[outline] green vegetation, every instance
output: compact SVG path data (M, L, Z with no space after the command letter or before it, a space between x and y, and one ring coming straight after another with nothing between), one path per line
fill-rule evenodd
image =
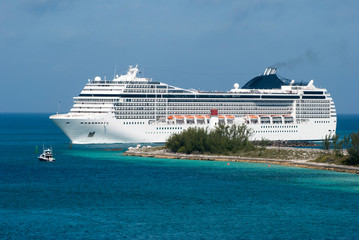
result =
M350 134L350 139L351 141L349 149L348 147L347 150L349 155L349 159L347 161L348 164L354 165L358 165L359 163L359 130L358 132Z
M325 163L329 163L341 165L353 165L348 163L347 164L348 157L347 155L339 156L338 156L331 152L326 152L328 153L323 153L314 160L314 162Z
M266 147L271 143L265 139L255 142L249 142L250 131L244 125L240 126L228 126L220 125L212 131L209 131L205 129L193 128L188 129L179 134L172 135L166 142L166 148L174 152L185 153L189 154L192 153L204 153L209 155L214 154L228 155L233 156L253 158L284 159L314 159L319 155L319 151L310 151L297 149L273 148L267 149Z
M264 139L254 142L249 141L249 139L251 132L247 129L245 125L239 126L235 125L229 126L219 124L214 130L210 131L200 128L190 128L179 134L172 135L166 142L166 148L174 152L190 154L191 153L204 153L209 155L216 154L253 158L287 159L315 159L319 153L318 151L311 151L296 149L271 148L269 149L265 148L271 143L268 140Z
M242 151L250 151L255 149L254 144L249 141L250 132L244 124L240 126L236 125L229 126L227 125L219 124L214 130L210 131L206 129L200 128L189 128L181 133L172 135L166 142L166 148L167 148L174 152L185 153L189 154L192 153L206 153L219 154L236 153Z
M228 155L235 156L253 158L260 158L271 159L286 160L290 159L291 160L296 160L300 159L301 160L316 159L320 154L320 152L318 151L296 149L280 148L267 148L267 149L259 147L256 147L254 150L250 151L246 151Z
M201 128L189 128L181 133L172 135L166 142L165 147L173 152L184 153L189 154L194 153L217 154L255 158L288 159L314 159L315 162L330 163L345 165L359 165L359 132L350 134L351 135L340 140L339 135L330 136L325 136L322 142L322 147L323 151L292 149L271 148L267 148L269 141L263 139L258 142L252 142L248 140L252 132L243 125L239 126L235 125L230 126L221 124L211 131Z
M323 141L322 142L322 149L327 151L330 150L330 146L331 142L329 141L331 141L331 137L330 135L326 135Z
M359 165L359 131L355 133L351 133L348 137L345 137L341 140L339 140L339 135L330 136L326 136L322 143L322 148L324 151L321 156L317 157L315 161L325 163L331 163L343 165ZM347 155L344 154L344 147L347 151Z

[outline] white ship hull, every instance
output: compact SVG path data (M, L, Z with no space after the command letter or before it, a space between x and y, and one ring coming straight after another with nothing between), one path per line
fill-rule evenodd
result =
M50 118L66 135L74 144L99 144L122 143L139 143L152 142L161 143L166 141L172 134L181 132L186 129L193 127L206 128L211 129L211 124L167 124L163 123L151 124L144 120L123 120L112 118L110 115L106 116L96 116L88 117L64 114L52 115ZM336 126L336 116L329 119L331 120L313 119L304 123L278 124L247 124L247 127L252 130L251 140L259 140L264 139L272 141L282 140L285 141L316 141L323 140L327 134L335 134ZM86 122L91 124L82 124Z
M240 89L238 83L234 84L234 88L227 92L210 92L179 88L145 78L140 78L136 76L139 71L137 67L130 67L126 75L116 76L112 81L102 80L99 76L87 83L79 95L74 98L74 104L68 114L53 115L50 118L68 137L74 144L160 142L165 142L172 134L181 132L191 127L196 127L213 129L217 123L245 125L252 130L251 140L258 140L265 139L274 141L279 140L312 141L324 139L326 135L335 135L336 127L336 112L333 100L326 89L315 87L312 80L307 84L296 84L293 80L289 82L281 79L275 74L276 69L267 68L263 74L256 77L248 82ZM207 115L211 112L211 117Z

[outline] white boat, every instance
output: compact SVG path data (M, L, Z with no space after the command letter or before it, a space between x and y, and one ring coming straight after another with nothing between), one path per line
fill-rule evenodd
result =
M55 158L53 157L52 148L46 148L48 149L43 149L43 153L37 158L41 161L51 162L55 161Z
M116 75L113 80L104 80L97 76L93 80L89 80L79 96L74 97L74 104L69 113L52 115L50 119L61 129L74 144L164 142L171 134L178 133L191 127L212 128L218 123L229 124L244 124L252 130L251 140L303 140L307 141L322 140L326 135L335 134L337 118L334 101L326 89L315 87L312 79L309 83L298 82L278 77L275 68L267 68L264 73L250 80L240 88L238 83L234 83L234 88L227 92L201 91L180 88L146 78L136 77L139 71L137 67L130 67L126 75ZM209 114L212 109L218 110L217 114Z

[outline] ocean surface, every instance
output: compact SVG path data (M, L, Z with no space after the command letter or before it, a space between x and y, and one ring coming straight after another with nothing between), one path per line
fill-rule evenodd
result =
M157 159L122 156L123 151L107 151L113 148L126 148L133 145L116 144L112 145L74 145L69 150L69 140L48 118L49 114L0 114L0 239L359 239L359 175L316 170L255 163L233 163L204 161ZM338 115L338 134L345 135L359 130L359 115ZM38 161L35 151L36 144L41 150L43 141L48 146L53 146L56 162L50 163Z

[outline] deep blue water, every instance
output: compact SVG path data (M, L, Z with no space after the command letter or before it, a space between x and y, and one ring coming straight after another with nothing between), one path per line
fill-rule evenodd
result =
M103 150L107 148L125 148L129 145L73 145L72 150L68 148L68 140L52 123L45 114L0 114L0 239L296 239L358 239L359 215L359 175L332 172L328 171L296 168L254 163L232 163L204 161L155 159L122 156L122 152ZM345 134L359 130L359 115L340 115L338 119L338 134ZM53 163L39 162L34 151L36 145L41 146L43 141L48 145L52 145L57 161Z
M359 115L349 114L339 114L337 118L338 125L337 126L337 134L339 134L341 136L348 135L352 132L355 132L359 131Z

